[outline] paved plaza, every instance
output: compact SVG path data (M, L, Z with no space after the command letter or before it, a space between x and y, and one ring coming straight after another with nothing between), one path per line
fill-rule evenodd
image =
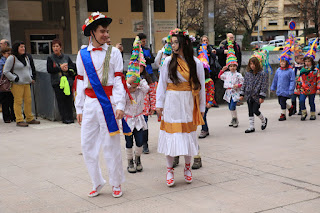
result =
M244 134L245 130L248 126L248 113L246 103L238 108L240 126L236 128L228 127L231 117L226 105L210 109L208 115L210 136L199 141L203 163L203 168L193 171L194 182L190 184L185 183L183 174L184 160L180 157L180 164L175 170L175 186L171 188L167 187L165 182L166 174L166 167L165 156L157 153L157 141L159 126L156 115L149 119L149 132L150 154L142 156L143 172L134 174L130 174L125 171L126 181L122 186L124 195L120 198L113 198L111 194L111 187L106 185L99 196L94 198L88 198L87 195L92 187L81 153L80 142L80 127L77 123L69 125L41 119L40 125L23 128L16 127L15 123L4 124L1 117L0 131L0 213L29 213L59 213L70 212L101 213L170 212L251 213L255 212L272 213L320 213L320 117L315 121L300 121L300 116L287 117L287 121L279 122L280 108L276 99L265 101L260 110L269 120L267 129L261 132L260 121L256 116L256 132L251 134ZM127 165L124 148L125 142L121 137L124 170ZM101 163L106 179L107 175L105 163L101 157ZM319 98L316 97L316 107L320 108Z

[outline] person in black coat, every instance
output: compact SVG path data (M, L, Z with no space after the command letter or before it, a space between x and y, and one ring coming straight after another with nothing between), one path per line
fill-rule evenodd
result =
M234 40L234 36L232 33L228 33L227 36L227 38L226 40L222 41L220 44L220 48L216 50L216 55L217 53L219 63L221 66L222 67L226 66L226 62L228 49L228 44L227 40L228 39L232 41L233 41L234 46L235 54L237 58L238 65L237 69L238 73L240 70L242 58L242 55L240 47Z

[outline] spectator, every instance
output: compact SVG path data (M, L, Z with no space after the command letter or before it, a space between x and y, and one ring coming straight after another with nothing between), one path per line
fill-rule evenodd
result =
M3 38L0 42L0 48L1 50L6 47L8 47L9 49L10 45L10 44L8 40L4 39Z
M150 49L146 47L147 39L146 35L144 33L140 33L138 34L140 41L141 39L141 44L143 51L144 56L146 61L146 69L148 73L151 77L154 83L158 81L157 76L153 72L152 65L150 64L154 63L155 58L154 57Z
M32 110L31 103L32 103L31 96L30 84L35 82L36 76L36 72L32 56L30 54L26 54L24 41L17 41L13 44L12 51L12 55L9 56L6 61L3 72L9 80L13 82L11 89L11 91L14 97L14 109L16 120L17 126L22 127L28 127L28 124L40 124L40 121L35 120L32 114ZM24 103L24 111L26 118L26 123L24 120L22 113L22 103Z
M51 75L51 83L54 90L58 105L59 112L63 123L67 124L74 123L73 110L73 97L70 91L73 85L74 77L76 74L75 65L68 56L62 53L62 45L60 39L53 39L52 44L53 54L47 57L47 70ZM64 86L66 87L62 87L64 82L69 84Z
M227 39L221 42L220 47L221 48L216 50L216 54L218 55L218 59L219 63L222 67L226 66L226 62L228 50L228 44L227 40L229 40L233 41L235 54L237 58L238 67L237 68L238 73L240 70L241 65L242 55L240 47L234 40L234 36L232 33L228 33L227 35Z
M156 67L159 68L160 68L162 57L163 59L163 55L165 50L165 45L167 42L167 37L165 37L162 39L162 43L163 47L159 50L155 59L155 63L154 61Z
M0 103L2 103L2 107L3 119L5 123L11 123L11 121L15 121L15 118L13 106L13 96L11 92L11 91L7 92L0 92ZM2 57L0 59L0 77L2 76L3 72L3 68L5 63L7 59L11 53L11 48L7 47L3 47L2 49L1 47L1 53Z

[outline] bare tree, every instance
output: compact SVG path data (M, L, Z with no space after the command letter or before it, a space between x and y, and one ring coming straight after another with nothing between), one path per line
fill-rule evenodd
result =
M244 37L242 42L244 47L248 47L250 42L251 36L252 33L259 20L263 17L264 12L266 11L266 7L271 0L226 0L227 10L230 15L232 15L236 22L243 26L245 30ZM271 13L273 11L271 11L267 13Z
M180 0L180 12L181 24L181 28L184 29L192 28L198 31L201 31L199 30L203 29L203 1L196 1L196 2L193 0Z

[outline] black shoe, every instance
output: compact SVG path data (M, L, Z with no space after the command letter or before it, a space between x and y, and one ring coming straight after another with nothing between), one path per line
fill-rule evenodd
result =
M136 170L137 172L141 172L143 169L143 167L141 163L141 157L139 156L135 156Z
M302 112L300 111L299 110L298 115L302 115Z
M202 167L202 163L201 158L194 158L194 162L192 166L192 169L198 169Z
M250 133L255 132L255 128L251 129L250 128L246 130L245 129L245 133Z
M291 116L296 113L294 112L295 110L293 106L293 104L290 108L289 110L288 108L289 114L289 116Z
M310 118L310 120L316 120L316 116L315 115L311 115Z
M128 164L127 171L130 173L136 173L136 166L135 168L133 159L129 159L131 160L128 160Z
M174 157L173 168L175 168L179 163L179 156L175 156L177 157Z
M70 123L74 123L74 122L73 118L72 120L68 120L66 121Z
M143 145L143 153L145 154L149 154L149 151L148 144L144 144L146 145Z
M307 114L303 115L301 115L301 121L305 121L307 116Z
M317 114L320 115L320 112Z
M261 125L261 130L262 130L266 129L268 120L265 116L265 123Z
M65 124L69 124L68 120L63 120L62 122Z
M277 120L282 121L286 120L286 115L285 114L281 114L279 119Z

